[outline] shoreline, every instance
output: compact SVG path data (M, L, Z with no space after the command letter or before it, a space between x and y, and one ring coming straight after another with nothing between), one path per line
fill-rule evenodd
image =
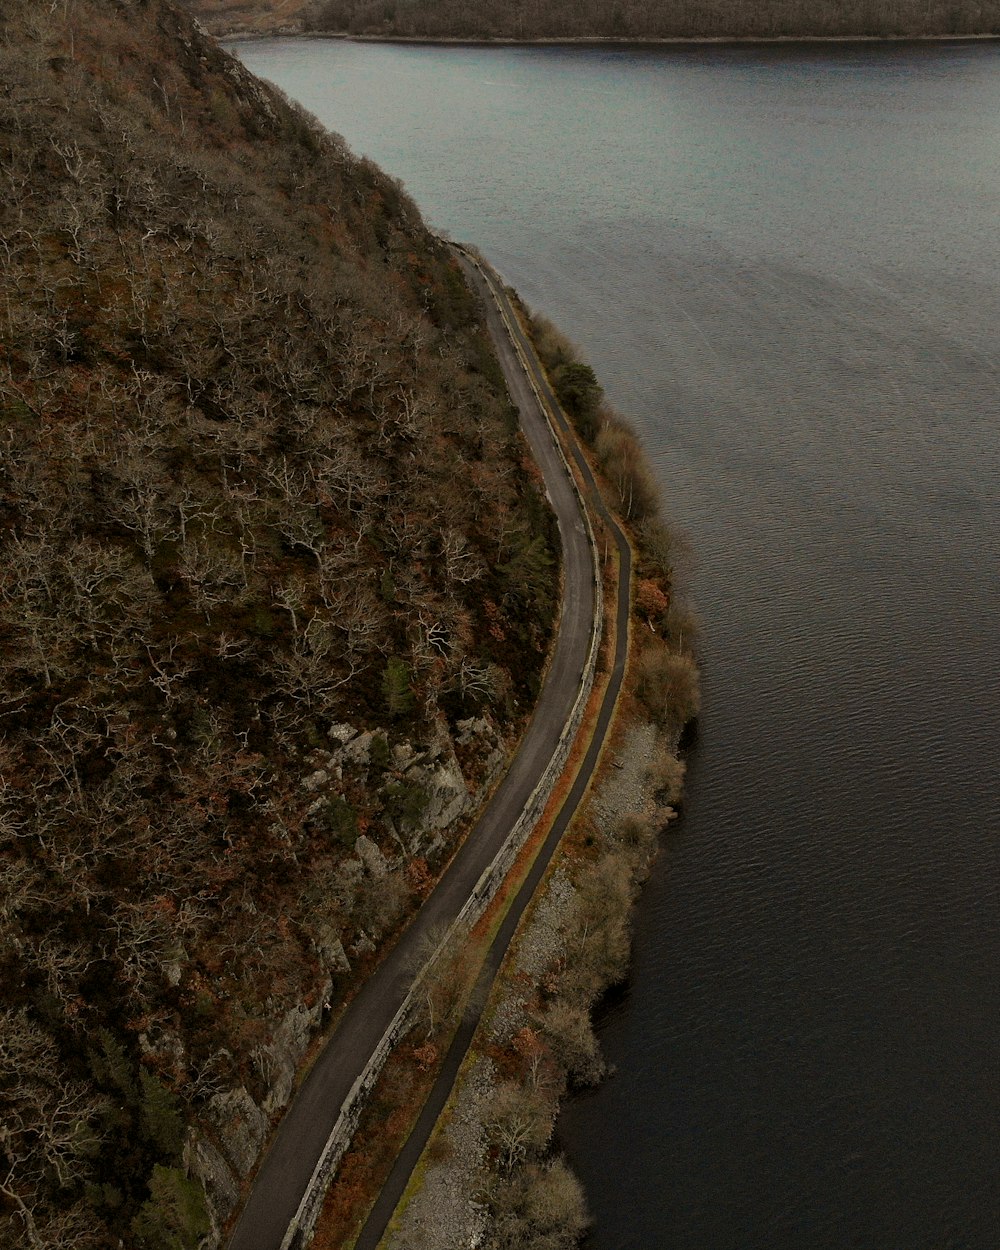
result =
M968 44L1000 42L1000 31L975 34L830 35L651 37L624 38L609 36L541 37L535 39L384 35L278 29L270 31L237 30L212 36L221 43L256 42L268 39L295 40L334 40L339 42L460 47L586 47L649 48L743 46L914 44L956 43Z

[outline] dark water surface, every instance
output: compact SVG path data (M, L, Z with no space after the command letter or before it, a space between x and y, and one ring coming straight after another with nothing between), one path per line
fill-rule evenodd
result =
M1000 506L1000 48L991 45L742 47L680 50L448 48L271 42L240 46L240 55L405 182L434 226L480 246L522 294L581 343L615 403L635 419L697 560L693 578L704 627L705 700L685 819L668 843L639 909L631 990L606 1013L601 1036L618 1076L568 1108L561 1132L597 1218L592 1247L685 1250L996 1250L1000 1243L1000 991L1000 784Z

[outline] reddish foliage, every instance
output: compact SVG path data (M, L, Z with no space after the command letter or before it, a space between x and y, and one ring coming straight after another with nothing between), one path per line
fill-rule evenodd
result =
M644 579L638 582L636 597L636 608L647 620L654 622L665 617L670 605L670 596L661 589L653 580Z
M418 896L424 896L434 881L433 875L430 871L426 859L422 857L417 857L407 864L407 876L414 891Z
M438 1058L438 1048L433 1044L428 1042L414 1049L413 1054L417 1064L418 1069L424 1073L432 1069L436 1063Z

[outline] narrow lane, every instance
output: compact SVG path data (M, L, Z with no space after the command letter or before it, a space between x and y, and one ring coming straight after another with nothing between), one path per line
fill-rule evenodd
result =
M586 505L601 514L614 535L620 563L616 609L615 651L610 675L592 737L572 787L490 947L461 1022L425 1104L355 1243L355 1250L377 1250L395 1210L448 1099L479 1024L497 974L522 917L584 795L602 751L623 682L628 649L628 632L631 592L631 550L626 537L602 501L588 465L573 440L570 445L587 485ZM556 420L565 424L533 349L523 335L505 292L488 269L480 271L462 258L468 274L492 310L494 298L503 306L506 316L489 319L499 355L504 341L509 345L508 327L519 340L522 361L527 363L536 386Z
M428 935L449 926L502 846L553 755L577 695L596 611L594 567L579 499L568 476L562 457L509 339L504 332L501 362L529 444L542 472L550 501L557 516L562 543L563 601L552 657L533 717L503 781L438 884L398 942L346 1008L279 1125L228 1244L230 1250L280 1250L346 1099L390 1026L411 985L415 952L426 948Z

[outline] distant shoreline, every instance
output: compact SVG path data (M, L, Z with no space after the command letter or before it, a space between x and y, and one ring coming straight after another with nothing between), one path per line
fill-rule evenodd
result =
M549 37L532 39L371 35L318 31L255 31L238 30L213 36L220 41L259 41L264 39L313 40L334 40L346 42L442 46L492 47L552 47L556 46L640 48L644 47L768 45L949 43L1000 42L1000 32L975 34L853 35L827 36L816 35L661 37L627 38L594 36L580 37Z

